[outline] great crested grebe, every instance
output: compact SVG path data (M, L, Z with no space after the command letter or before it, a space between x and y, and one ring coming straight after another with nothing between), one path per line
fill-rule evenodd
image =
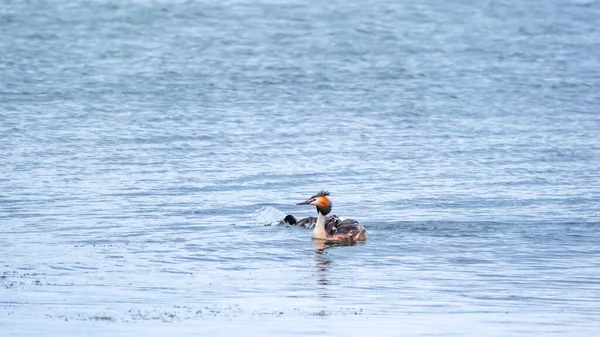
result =
M284 223L288 225L296 226L311 229L315 227L318 217L309 217L298 220L292 215L288 215L281 221ZM339 220L339 219L336 215L326 216L325 224L326 223L335 219L334 218Z
M311 229L315 226L317 219L317 217L309 217L298 220L292 215L288 215L281 221L286 224L294 226L303 227Z
M317 239L331 241L362 241L366 240L366 229L355 220L351 219L347 219L343 220L335 216L326 217L331 212L332 204L328 197L330 193L325 191L321 191L304 202L298 203L298 205L315 205L318 213L312 233L312 238ZM311 223L307 218L300 221L307 220L306 223ZM286 219L291 220L287 216ZM290 217L294 220L293 216Z

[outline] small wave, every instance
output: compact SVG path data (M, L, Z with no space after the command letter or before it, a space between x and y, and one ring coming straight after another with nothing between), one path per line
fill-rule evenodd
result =
M286 215L285 213L273 207L267 206L268 207L263 207L259 209L250 215L251 218L256 221L257 224L266 225L275 225L279 224Z

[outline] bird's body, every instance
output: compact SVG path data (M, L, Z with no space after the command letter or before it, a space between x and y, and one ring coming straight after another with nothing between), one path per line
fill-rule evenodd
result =
M315 226L317 222L318 217L309 217L298 220L294 217L291 215L287 215L283 220L282 222L288 225L302 227L310 229L314 229ZM336 215L326 216L326 224L332 221L335 221L341 219L336 216Z
M315 205L317 209L318 215L316 218L313 217L302 219L296 223L296 225L313 229L311 238L316 239L330 241L362 241L366 240L366 229L355 220L351 219L342 219L335 216L327 216L331 210L332 205L330 200L326 197L330 194L324 191L321 191L304 202L299 204ZM296 221L292 216L287 216L283 221L289 223L286 219Z
M288 225L289 225L313 229L316 223L317 219L317 217L309 217L298 220L293 216L292 215L288 215L281 221L284 223Z
M287 215L282 222L289 225L307 228L313 230L317 222L318 217L309 217L298 220L291 215ZM351 219L346 219L338 217L335 214L330 216L326 216L325 221L325 228L329 228L336 227L338 228L343 227L345 228L349 225L353 224L358 225L358 221Z

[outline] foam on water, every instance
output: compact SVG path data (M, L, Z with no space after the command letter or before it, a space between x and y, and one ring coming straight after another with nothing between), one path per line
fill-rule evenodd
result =
M251 218L257 222L255 223L266 225L275 225L280 224L283 219L287 214L281 211L276 208L269 206L258 209L256 212L255 212L250 215Z

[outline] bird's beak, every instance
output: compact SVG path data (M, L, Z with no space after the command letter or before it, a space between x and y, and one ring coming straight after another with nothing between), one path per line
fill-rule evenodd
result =
M310 199L309 200L296 204L298 205L309 205L312 200Z

